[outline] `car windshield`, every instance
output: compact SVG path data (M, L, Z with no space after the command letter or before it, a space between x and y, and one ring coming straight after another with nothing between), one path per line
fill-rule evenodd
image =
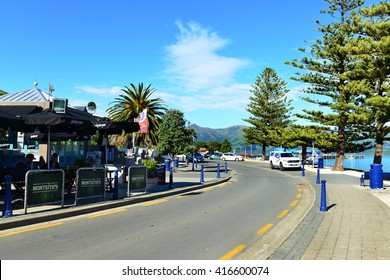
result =
M281 153L281 157L293 157L293 154L291 153Z

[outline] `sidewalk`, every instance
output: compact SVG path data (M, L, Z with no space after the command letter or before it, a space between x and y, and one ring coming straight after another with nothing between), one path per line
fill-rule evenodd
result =
M314 188L317 194L317 201L307 216L281 247L272 254L269 259L335 260L390 260L390 185L386 182L383 189L370 189L368 179L365 186L360 186L360 176L362 172L351 171L335 172L328 168L320 169L321 180L326 180L327 211L320 212L320 201L321 185L316 183L317 169L306 167L306 179ZM298 241L304 237L308 239L307 244L303 244Z
M217 176L216 168L205 168L204 175L204 182L200 184L200 164L193 172L190 167L179 167L173 174L173 188L169 189L169 172L166 173L166 184L159 186L159 190L149 193L131 193L130 197L114 200L112 198L112 193L106 193L106 200L89 204L74 206L74 200L70 198L66 198L64 207L61 209L59 205L37 206L29 208L28 213L24 215L24 205L22 200L13 201L12 206L13 212L13 216L7 218L3 217L0 220L0 230L2 230L44 222L48 222L53 220L76 216L109 209L148 201L179 194L201 189L222 183L228 181L231 177L231 173L225 173L223 167L221 167L220 178L216 178ZM0 196L0 207L3 211L4 199L4 192Z

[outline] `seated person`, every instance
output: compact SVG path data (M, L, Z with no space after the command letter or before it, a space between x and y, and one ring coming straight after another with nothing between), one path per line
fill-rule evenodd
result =
M21 191L25 184L25 177L27 172L32 169L32 163L35 158L33 154L27 154L24 159L23 159L19 161L14 164L13 177L12 181L13 181L15 188L19 191Z
M50 161L50 168L48 168L48 166L46 163L43 167L43 169L56 169L60 169L60 165L58 161L58 155L57 153L53 153L53 154Z

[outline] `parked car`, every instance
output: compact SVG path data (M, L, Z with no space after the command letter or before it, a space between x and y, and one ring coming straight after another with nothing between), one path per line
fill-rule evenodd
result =
M221 159L222 153L215 153L211 155L210 154L210 159Z
M231 160L234 161L244 161L244 158L242 156L234 154L235 153L224 153L221 155L221 159L225 161Z
M197 160L199 161L197 162L203 162L204 160L204 156L201 154L197 152L197 153L194 154L194 159ZM190 155L187 155L187 159L190 163L191 162L193 161L193 157L192 154L188 154Z
M271 169L278 168L283 171L287 168L301 168L301 159L297 156L290 152L276 151L272 151L269 158L270 164Z

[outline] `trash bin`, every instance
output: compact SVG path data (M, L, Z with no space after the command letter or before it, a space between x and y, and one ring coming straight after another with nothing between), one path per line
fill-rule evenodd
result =
M179 159L180 158L176 157L174 159L174 167L177 168L179 167Z
M323 158L318 158L318 168L322 168L320 169L324 168L324 163Z
M382 164L371 164L370 175L370 188L373 189L378 189L383 188L383 177Z
M158 168L156 170L157 175L158 179L157 185L162 185L166 183L166 178L165 165L160 165L162 166L158 166Z

